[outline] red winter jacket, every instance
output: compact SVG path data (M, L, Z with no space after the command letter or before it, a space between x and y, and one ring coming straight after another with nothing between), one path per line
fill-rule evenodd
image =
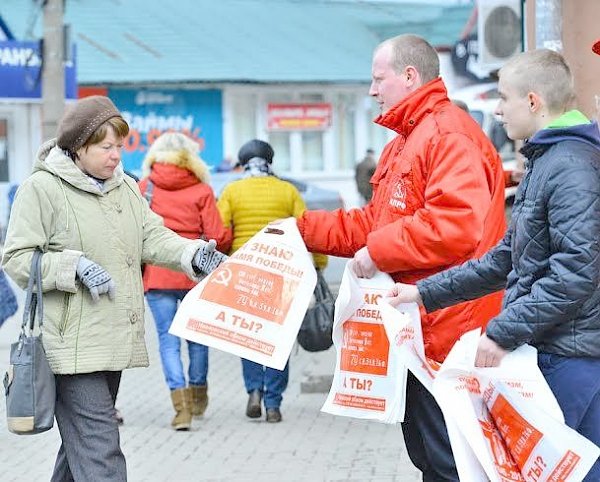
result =
M423 278L469 259L481 256L501 239L505 230L504 197L504 178L501 161L492 144L472 118L449 100L442 80L438 78L416 90L387 112L374 121L399 135L386 145L371 181L374 187L373 200L363 208L346 211L308 211L298 220L298 226L309 250L332 255L351 257L366 244L373 260L380 270L391 274L396 281L413 284ZM425 349L428 356L438 361L443 361L451 347L462 334L474 328L486 325L490 318L500 311L502 292L427 314L421 311Z
M217 209L214 194L210 185L198 179L197 175L185 168L176 165L155 162L153 166L149 177L153 184L151 203L150 208L162 217L166 226L182 236L192 239L216 239L219 251L228 252L231 242L231 231L224 227ZM172 289L189 290L197 284L188 278L185 274L160 267L147 265L144 271L143 280L145 292L152 289ZM140 191L145 195L149 178L145 178L139 182Z

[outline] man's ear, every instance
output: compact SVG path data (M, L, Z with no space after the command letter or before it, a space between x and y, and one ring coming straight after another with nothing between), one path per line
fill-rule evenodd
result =
M407 87L411 88L417 88L421 86L421 81L420 74L414 66L409 65L405 69L404 74L406 77L406 83Z
M537 93L533 92L529 92L527 95L527 99L529 106L529 108L530 112L534 113L539 112L541 108L542 110L543 104L543 99Z

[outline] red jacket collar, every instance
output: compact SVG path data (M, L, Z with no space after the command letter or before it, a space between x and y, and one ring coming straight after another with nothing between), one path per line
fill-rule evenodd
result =
M410 94L389 110L375 119L374 122L382 126L390 129L404 136L408 136L415 126L419 124L423 118L433 110L435 106L441 103L449 101L445 85L440 76L422 86Z
M155 185L162 189L173 191L186 188L199 183L200 182L192 172L184 168L171 164L161 163L155 162L152 167L150 178Z

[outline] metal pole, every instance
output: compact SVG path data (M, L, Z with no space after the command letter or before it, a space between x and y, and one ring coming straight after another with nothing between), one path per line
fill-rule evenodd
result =
M44 11L43 18L44 29L42 79L42 132L44 140L55 137L59 120L63 114L65 101L65 86L63 54L64 50L63 43L63 14L64 0L44 0L43 7Z

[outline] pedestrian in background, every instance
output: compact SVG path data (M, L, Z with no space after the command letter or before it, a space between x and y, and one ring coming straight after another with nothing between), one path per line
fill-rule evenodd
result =
M439 61L436 51L423 39L414 35L402 35L385 41L376 48L373 58L370 93L381 106L381 114L374 122L397 132L397 136L385 146L372 181L374 192L372 201L361 209L305 212L298 221L299 230L309 250L345 257L353 257L353 268L359 277L370 278L379 270L390 274L394 280L409 283L481 255L498 242L505 230L503 173L501 160L493 146L474 119L466 112L451 102L439 73ZM406 416L402 428L409 456L426 481L458 481L458 476L442 413L434 398L410 372L407 381ZM466 332L485 325L500 309L501 293L483 299L422 316L423 334L426 356L442 363L454 343Z
M243 179L237 180L225 186L218 201L218 208L225 226L232 229L233 235L232 247L229 254L233 253L270 222L279 219L300 216L306 209L305 203L295 186L288 182L280 179L273 173L272 166L274 152L269 143L255 139L244 144L240 149L238 155L238 163L244 171ZM289 375L289 360L283 370L273 369L242 358L243 376L246 390L249 396L245 414L250 418L260 418L262 414L261 404L263 400L266 412L266 421L276 423L282 420L280 407L283 393L287 387ZM315 262L318 269L323 269L327 263L327 257L315 255Z
M397 284L392 292L393 303L417 301L429 312L505 288L502 312L491 320L480 340L475 365L483 367L497 367L505 355L523 344L529 344L538 348L538 363L564 414L566 424L600 447L600 222L600 134L597 123L592 123L579 111L570 109L574 93L573 80L569 67L559 53L545 49L526 52L513 57L501 68L499 86L500 99L496 112L501 118L511 139L526 140L521 151L527 160L527 170L516 197L509 229L501 242L479 259L419 281L415 285ZM600 461L596 461L585 481L600 481Z
M359 162L357 164L355 168L355 178L357 189L362 198L364 203L370 202L373 192L373 187L370 181L377 167L374 150L369 148L366 151L364 158Z
M5 270L23 289L27 286L33 251L42 250L42 280L44 310L43 345L56 381L55 415L62 442L56 458L52 481L125 481L127 477L126 462L120 447L119 432L114 405L123 369L149 365L144 336L144 308L141 263L154 264L182 271L195 278L210 271L227 257L214 250L215 243L181 237L164 226L161 218L149 209L133 179L123 174L120 151L130 128L109 98L101 96L90 96L70 105L59 123L57 138L46 142L40 147L31 176L23 182L17 193L9 223L2 263Z
M0 327L11 317L17 312L18 308L17 300L14 292L3 270L0 267Z
M227 251L231 243L231 231L224 228L217 209L214 193L208 182L209 178L208 167L198 155L199 145L183 133L167 132L158 137L150 147L143 163L143 177L139 185L152 210L161 216L166 226L185 238L194 239L215 239L220 250ZM164 376L170 392L175 415L170 425L176 430L190 430L193 416L202 416L208 405L207 383L208 363L208 346L186 340L188 352L189 366L186 380L181 354L181 339L168 333L179 303L196 283L182 273L158 266L146 265L143 272L144 289L149 307L152 313L158 334L159 349Z

